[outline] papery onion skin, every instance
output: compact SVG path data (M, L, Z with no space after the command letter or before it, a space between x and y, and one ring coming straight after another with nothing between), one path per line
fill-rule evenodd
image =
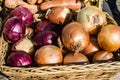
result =
M80 23L76 22L72 22L68 24L63 28L62 33L62 37L61 35L62 39L62 42L65 47L66 48L71 51L81 51L86 48L89 44L90 40L89 38L89 34L83 27Z
M86 7L85 7L78 12L77 18L77 22L81 23L86 30L92 35L94 35L98 33L100 31L101 27L107 23L106 18L106 17L105 13L100 10L100 9L95 6L88 6Z
M114 61L114 56L112 52L110 52L102 50L103 51L100 51L96 52L93 58L93 63L99 62L97 63L104 62L110 62Z
M56 44L57 38L57 34L55 32L51 31L43 31L38 33L33 37L33 41L36 47L40 47L44 45L47 45Z
M98 33L98 38L97 38L99 46L103 49L111 52L117 51L120 47L120 27L116 26L118 25L108 24L110 25L103 26L99 34Z
M30 55L32 55L34 51L34 45L32 41L33 40L31 40L26 37L22 39L21 39L13 44L12 47L12 51L17 51L15 50L19 51L17 50L21 51L24 51L28 53Z
M90 43L83 51L83 55L84 53L87 57L92 58L95 53L100 50L100 48L97 41L97 37L90 36Z
M32 12L28 9L24 7L20 6L17 7L11 11L10 15L8 16L11 17L15 16L19 17L20 21L21 19L25 25L28 26L32 24L34 20L33 13L30 13Z
M50 11L49 9L46 15L46 18L52 22L56 24L64 24L68 23L71 19L72 13L71 15L71 11L67 8L63 7L53 7L55 8L51 8Z
M20 21L18 17L12 17L8 19L7 20L4 25L3 28L3 33L5 37L6 40L10 43L16 42L17 41L24 37L26 28L22 23L21 20Z
M80 53L71 53L73 52L69 53L64 57L63 64L78 64L76 63L81 64L79 63L83 64L81 63L85 64L83 63L89 63L89 60L88 59L84 54Z
M62 52L61 49L56 46L52 45L47 45L40 47L35 53L34 59L37 64L40 65L53 65L56 64L54 65L61 64L62 64L63 58Z
M27 27L25 32L25 36L30 39L34 36L34 32L33 28L29 27Z
M32 60L30 56L30 55L23 51L15 51L11 52L7 59L7 63L9 66L18 67L30 66L32 64Z
M48 20L44 20L46 21L41 21L36 25L35 32L37 33L41 31L50 30L50 31L54 30L54 27L56 27L52 24L53 23Z

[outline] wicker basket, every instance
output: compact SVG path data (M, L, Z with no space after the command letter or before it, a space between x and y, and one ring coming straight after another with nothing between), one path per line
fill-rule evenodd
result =
M11 80L112 80L115 74L116 75L119 71L120 73L120 62L116 61L117 62L105 63L96 64L82 65L75 65L67 66L69 65L57 66L52 66L36 67L32 67L28 68L22 67L10 67L5 65L5 61L8 49L9 49L9 45L8 44L1 35L0 40L0 71L4 74ZM107 19L109 22L110 23L117 24L107 13L106 16L107 14ZM99 0L102 1L104 0Z
M11 80L112 80L112 79L114 76L115 75L119 72L120 72L120 62L103 63L99 64L80 65L74 65L70 66L66 65L62 66L52 66L36 67L29 68L17 67L13 67L5 66L5 57L8 46L8 44L1 36L0 41L0 46L1 44L0 50L1 48L0 53L1 53L0 56L1 65L0 69L2 73L6 75Z

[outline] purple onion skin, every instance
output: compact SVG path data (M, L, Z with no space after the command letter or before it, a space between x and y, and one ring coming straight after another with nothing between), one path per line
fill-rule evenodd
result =
M19 17L20 21L21 19L25 25L28 26L32 24L34 20L33 13L30 12L30 10L24 7L18 6L20 7L17 7L11 11L11 12L9 16L10 17L16 16Z
M50 21L47 20L39 22L36 26L35 32L38 33L40 31L50 30L50 31L54 30L54 26L55 27Z
M26 27L22 24L21 19L20 21L18 17L12 17L8 19L7 20L4 25L3 28L3 33L6 40L7 41L10 43L13 43L19 40L24 37L26 29Z
M23 51L14 51L12 52L11 52L7 59L7 63L9 66L18 67L22 67L26 66L26 67L31 65L32 63L32 57L31 59L30 55Z
M35 46L40 47L44 45L48 45L55 44L57 40L57 34L55 32L51 31L44 31L37 33L33 38L33 44L34 42Z

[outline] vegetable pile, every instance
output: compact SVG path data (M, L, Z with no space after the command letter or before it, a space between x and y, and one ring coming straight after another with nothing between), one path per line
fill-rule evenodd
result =
M44 66L49 65L59 65L80 64L89 64L93 63L110 62L117 60L118 60L116 57L120 47L120 28L118 25L110 23L108 24L107 18L105 13L95 5L98 1L85 1L83 2L79 0L43 0L45 1L39 0L26 0L26 2L21 0L5 0L5 6L8 8L12 8L9 15L6 18L3 25L3 34L4 38L9 44L10 48L9 53L6 60L6 65L16 67L18 66L21 67ZM38 18L40 20L36 21L35 13L39 14L42 13L42 17ZM11 1L15 2L11 4L10 1Z

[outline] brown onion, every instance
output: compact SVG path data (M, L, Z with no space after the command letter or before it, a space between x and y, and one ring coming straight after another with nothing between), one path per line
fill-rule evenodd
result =
M71 51L81 51L86 48L89 44L90 40L89 42L89 34L83 27L80 23L76 22L72 22L68 24L63 28L62 35L62 40L63 44L65 47L66 48Z
M106 15L103 13L105 12L103 12L98 8L95 6L89 6L82 8L78 13L77 17L77 21L82 24L83 24L86 30L89 30L87 31L91 34L97 34L99 32L102 25L106 24Z
M111 24L109 25L103 26L99 34L98 35L98 43L101 48L105 50L113 52L118 50L120 47L120 27L119 27L116 25Z
M35 54L34 59L37 64L42 65L51 65L58 64L62 64L63 58L63 57L61 49L53 45L46 45L41 47L35 52Z
M90 58L92 58L92 57L98 50L99 52L99 48L100 49L98 44L97 39L96 37L92 37L91 35L90 39L90 43L83 51L84 54Z
M89 60L88 59L84 54L80 53L70 53L68 54L64 57L63 64L84 64L89 63Z
M109 62L114 61L114 58L113 53L106 51L100 51L96 52L96 53L93 58L93 63L98 62Z
M68 8L62 7L55 7L53 8L48 10L46 16L46 18L50 20L52 22L56 24L64 24L70 21L71 19L71 12Z

